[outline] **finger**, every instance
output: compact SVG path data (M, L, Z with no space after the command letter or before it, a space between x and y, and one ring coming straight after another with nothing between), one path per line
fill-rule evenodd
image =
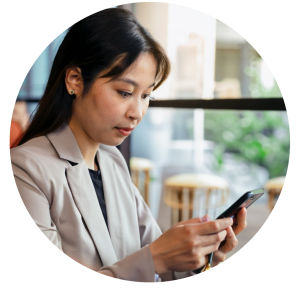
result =
M225 218L223 219L222 219L211 221L206 222L195 226L195 229L198 235L207 235L217 233L223 230L232 225L233 221L231 218Z
M236 235L238 234L246 228L247 224L246 219L247 221L247 210L248 209L244 208L240 210L236 217L236 225L235 223L232 227L235 234Z
M227 234L227 232L228 231L224 230L217 233L209 235L202 236L198 237L198 242L199 243L195 244L201 247L204 247L216 244L216 243L220 244L225 238Z
M213 264L215 265L221 262L225 261L226 257L226 254L221 251L218 250L214 252L213 257Z
M202 217L199 217L191 219L184 221L182 221L176 224L175 226L181 225L194 224L198 224L203 223L209 221L210 221L210 219L208 215L206 215Z
M220 246L219 250L225 254L231 251L238 245L238 241L232 228L230 227L226 228L227 234L226 238L225 243L224 243Z
M204 266L205 264L206 266L207 260L207 256L203 255L200 256L195 258L195 260L193 260L193 264L191 270L199 269L200 268Z
M218 250L220 243L215 243L215 244L200 248L202 249L200 250L202 255L207 255L212 253L218 251Z
M202 217L200 217L200 218L203 224L205 222L211 221L210 217L206 214Z

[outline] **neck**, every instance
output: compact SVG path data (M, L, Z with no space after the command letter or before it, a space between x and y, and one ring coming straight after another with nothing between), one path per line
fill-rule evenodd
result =
M97 167L95 163L95 156L100 145L100 143L97 143L93 140L91 138L75 120L71 119L69 126L73 133L80 149L82 155L85 161L88 168L93 170L97 170Z

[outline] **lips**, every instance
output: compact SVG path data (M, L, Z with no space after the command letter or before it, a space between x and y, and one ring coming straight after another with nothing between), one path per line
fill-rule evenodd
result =
M124 136L129 136L132 131L134 128L126 127L128 128L123 128L115 127L115 129L117 129L120 134Z

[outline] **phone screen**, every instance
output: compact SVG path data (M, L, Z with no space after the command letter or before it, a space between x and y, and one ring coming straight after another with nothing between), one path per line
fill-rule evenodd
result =
M245 207L246 208L247 208L251 205L259 198L264 194L264 189L260 188L260 189L253 190L246 193L241 197L226 210L218 217L216 218L218 219L232 217L236 214L237 214L239 210Z

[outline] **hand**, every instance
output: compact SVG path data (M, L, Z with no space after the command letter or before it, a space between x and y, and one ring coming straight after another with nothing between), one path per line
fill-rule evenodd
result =
M115 278L113 273L109 270L103 270L98 272L100 273L107 276Z
M207 221L199 218L195 218L184 222L181 222L171 228L163 234L149 246L153 259L156 273L161 274L170 271L179 271L179 272L195 270L203 266L206 262L206 257L209 253L214 252L219 248L220 244L225 238L227 233L226 228L230 227L233 223L233 219L229 218L212 221Z
M234 221L232 227L230 227L226 228L227 234L225 242L221 244L221 245L218 250L214 253L213 257L212 266L215 266L226 259L226 254L231 251L237 246L238 242L237 238L236 240L236 235L237 235L246 228L247 224L246 222L247 212L246 208L242 208L239 212L235 218L234 216Z

